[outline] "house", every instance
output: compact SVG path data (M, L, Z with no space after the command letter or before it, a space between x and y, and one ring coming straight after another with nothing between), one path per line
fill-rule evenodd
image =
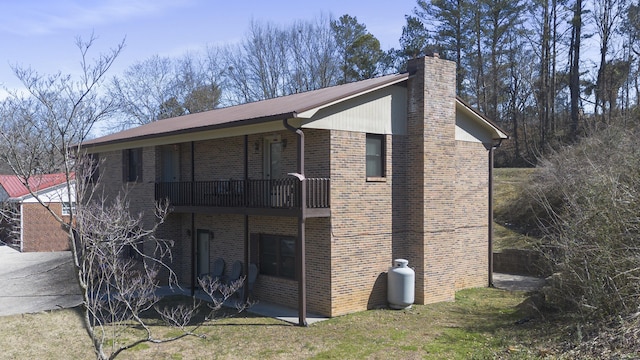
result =
M0 220L0 240L14 247L22 252L30 252L65 251L70 250L68 232L42 204L46 205L63 220L68 221L69 213L75 205L75 195L73 185L73 179L71 179L71 197L69 197L66 174L62 173L53 174L35 175L28 179L29 189L25 184L22 179L15 175L0 175L0 201L4 206L6 216L2 216ZM29 191L30 187L33 193Z
M386 273L395 258L405 258L415 270L415 302L419 304L454 300L455 290L488 285L489 200L488 196L492 149L508 135L455 96L455 63L434 56L412 60L408 72L252 103L163 120L84 142L84 150L99 158L104 194L114 194L128 187L131 212L146 211L147 220L153 222L152 203L167 198L173 208L159 236L175 240L172 266L182 281L193 287L199 274L208 273L215 259L224 258L227 274L234 260L242 261L246 275L249 262L258 265L259 273L253 293L257 299L298 309L301 324L305 324L307 311L332 317L386 304Z

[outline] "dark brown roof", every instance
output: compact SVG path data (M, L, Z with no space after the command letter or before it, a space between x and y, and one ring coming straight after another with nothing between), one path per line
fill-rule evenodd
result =
M347 84L250 103L172 118L165 119L109 135L86 141L82 145L89 147L165 136L221 128L278 120L293 118L299 113L325 105L387 85L397 83L407 79L408 73L389 75Z

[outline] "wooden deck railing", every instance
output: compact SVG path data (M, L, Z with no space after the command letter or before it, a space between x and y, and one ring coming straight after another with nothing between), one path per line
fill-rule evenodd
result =
M240 207L289 209L301 207L300 194L300 181L294 177L290 178L265 180L222 180L187 182L164 182L155 184L155 196L156 200L168 199L170 204L174 206ZM329 198L330 178L307 178L305 182L307 187L306 192L307 208L330 208Z

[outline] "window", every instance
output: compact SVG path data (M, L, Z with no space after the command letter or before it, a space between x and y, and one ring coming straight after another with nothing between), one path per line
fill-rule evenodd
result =
M296 257L296 238L287 236L269 235L261 235L259 248L260 266L260 273L262 274L287 278L295 279Z
M65 216L71 215L71 212L75 213L76 207L76 206L75 202L68 203L70 202L62 202L62 215Z
M385 137L381 134L366 134L366 177L385 177Z
M100 158L99 153L88 154L89 160L87 165L91 165L90 166L87 170L89 172L88 176L87 181L94 184L98 182L99 176L99 170Z
M134 149L129 149L123 150L123 182L142 182L142 148L138 148Z

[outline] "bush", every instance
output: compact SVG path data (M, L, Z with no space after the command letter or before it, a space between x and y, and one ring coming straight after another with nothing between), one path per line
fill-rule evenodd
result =
M576 311L587 318L608 318L612 316L625 316L637 313L640 305L640 196L640 144L637 131L611 127L594 136L583 140L579 143L556 152L542 160L528 193L534 201L532 207L538 218L538 223L544 236L541 249L549 259L554 274L546 291L547 301L561 308Z

